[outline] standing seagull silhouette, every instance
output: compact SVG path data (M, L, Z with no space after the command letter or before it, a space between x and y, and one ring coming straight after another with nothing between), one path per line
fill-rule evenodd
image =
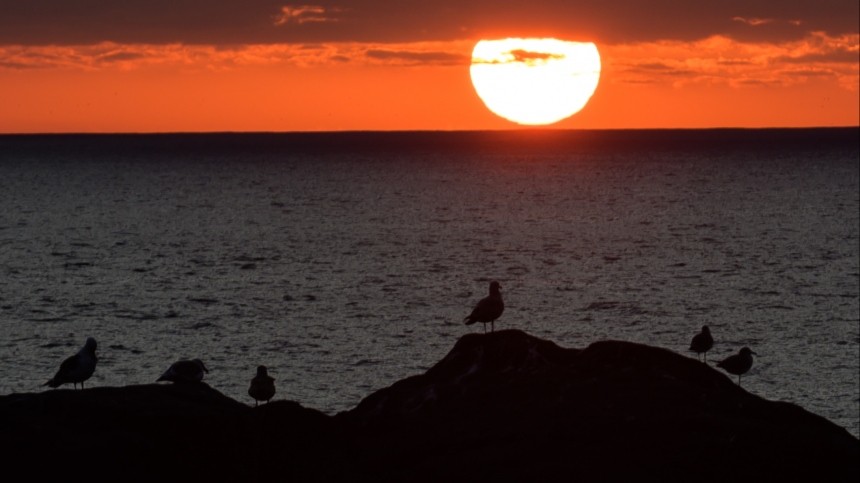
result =
M753 363L753 359L752 354L757 354L747 347L743 347L738 354L730 356L727 358L717 363L717 367L720 367L730 373L738 376L738 385L741 386L741 376L749 370Z
M96 365L98 359L95 352L97 348L97 343L94 338L88 337L85 344L75 355L69 357L63 361L54 377L45 383L45 385L54 388L58 387L63 384L72 383L75 389L79 382L82 390L84 387L84 381L90 378L94 372Z
M703 326L700 333L696 334L693 338L690 345L689 350L697 353L697 359L700 354L704 354L704 362L707 363L707 353L713 346L714 341L712 337L708 326Z
M504 305L500 291L501 285L496 281L491 281L489 288L489 295L479 301L475 306L470 315L464 318L465 325L470 325L476 322L480 322L484 324L484 332L486 332L486 323L491 323L492 331L494 331L494 321L500 317L504 310Z
M264 401L268 403L275 393L274 378L273 378L267 374L267 368L260 364L257 368L257 374L251 381L248 393L255 401L255 407L258 405L259 401Z

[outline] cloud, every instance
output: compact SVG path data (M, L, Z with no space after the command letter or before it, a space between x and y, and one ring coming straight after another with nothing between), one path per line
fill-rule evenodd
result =
M558 59L563 59L566 55L554 53L531 51L523 49L515 49L505 52L499 53L497 57L492 59L487 59L473 58L471 62L479 64L499 64L522 63L529 65L537 65L544 64L551 60Z
M274 25L279 26L290 24L302 24L312 22L336 22L340 20L339 15L345 10L337 7L332 8L316 5L308 5L294 6L288 5L281 7L281 11L274 17Z
M0 47L0 69L65 69L88 70L111 69L134 70L161 66L178 67L188 70L229 70L258 65L268 66L275 65L302 67L348 63L374 65L383 64L399 66L438 65L469 65L471 43L465 42L391 44L368 44L350 43L328 44L261 44L227 47L199 46L179 44L121 44L106 42L93 45L67 46L24 46Z
M680 87L690 84L727 85L735 87L763 85L792 85L816 78L834 78L839 86L849 90L857 90L860 79L860 64L858 56L860 35L828 36L822 33L816 33L799 40L780 43L762 43L740 42L724 36L715 36L695 42L664 41L607 46L602 49L605 77L608 82L637 84L656 83Z
M860 63L860 56L856 51L844 50L839 50L835 51L813 53L795 56L786 56L776 59L781 62L798 64L821 63L833 63L856 64Z
M551 53L526 51L522 49L516 49L508 52L508 53L512 58L514 62L520 62L532 65L545 63L549 60L554 59L559 59L564 58L564 55Z
M117 52L109 53L99 56L98 59L103 62L113 62L134 61L145 58L144 54L137 52L132 52L121 51Z
M385 61L392 63L411 65L469 65L470 61L470 56L465 54L440 51L422 51L402 50L380 49L368 49L365 54L368 58Z
M741 16L736 16L731 19L734 21L740 22L752 26L757 26L769 24L774 22L774 19L749 18L739 17Z
M0 45L81 45L113 42L121 44L182 44L226 46L248 44L295 44L345 42L400 43L512 37L550 36L577 41L591 41L607 44L669 40L695 41L719 35L736 40L779 42L804 38L814 31L833 36L857 33L860 10L857 0L823 0L799 2L780 0L698 0L690 3L673 0L507 0L502 9L496 0L399 0L315 0L310 4L289 3L283 0L72 0L0 0Z

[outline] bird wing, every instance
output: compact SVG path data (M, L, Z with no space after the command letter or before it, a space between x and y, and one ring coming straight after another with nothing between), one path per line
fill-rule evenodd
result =
M77 370L81 363L81 358L80 354L76 354L65 359L62 363L52 379L45 384L51 387L57 387L67 381L65 381L73 372Z
M178 375L179 375L178 371L178 367L179 363L178 362L172 364L156 381L168 380L169 381L174 379Z
M470 314L467 318L476 320L480 319L487 310L491 302L488 296L478 301Z
M76 354L67 358L62 362L58 371L58 374L66 374L75 370L80 366L82 362L80 354Z
M692 339L689 350L694 351L698 350L701 346L703 342L702 339L702 334L696 334Z

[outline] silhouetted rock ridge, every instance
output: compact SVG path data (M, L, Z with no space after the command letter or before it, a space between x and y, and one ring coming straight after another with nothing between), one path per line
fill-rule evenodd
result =
M479 481L765 481L786 480L855 481L860 474L860 442L842 428L795 405L765 400L738 387L727 375L694 359L663 349L628 342L601 341L582 349L568 349L516 330L462 336L447 355L425 373L401 380L368 396L354 409L332 417L290 401L276 401L256 408L231 400L203 383L188 385L152 385L53 391L0 397L1 449L9 461L50 459L53 464L37 466L39 476L67 476L85 467L89 479L133 479L243 481Z

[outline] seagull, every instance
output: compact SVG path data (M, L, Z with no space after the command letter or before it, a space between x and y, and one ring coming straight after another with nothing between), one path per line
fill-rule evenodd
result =
M704 352L704 362L706 362L707 353L713 346L714 341L712 337L708 326L703 326L700 333L696 334L693 338L690 345L689 350L697 353L697 357Z
M58 387L63 384L72 383L75 389L79 382L83 390L84 386L84 381L90 378L94 372L96 365L98 359L95 352L97 348L97 343L94 338L88 337L85 344L75 355L69 357L63 361L54 377L45 383L44 385L54 388Z
M161 381L170 381L176 383L190 383L201 382L205 373L209 372L208 370L200 359L195 359L191 360L180 360L174 363L158 378L156 382Z
M268 403L275 393L274 379L267 374L267 368L260 364L257 368L257 374L251 381L248 393L251 397L255 399L255 408L261 400Z
M475 306L470 315L464 318L465 325L470 325L476 322L482 322L484 325L484 332L486 332L486 323L491 323L492 331L494 331L494 321L500 317L504 310L504 305L500 291L501 285L496 281L491 281L489 288L489 295L478 302Z
M753 359L752 354L758 355L747 347L743 347L738 354L730 356L727 358L717 363L717 367L720 367L730 373L738 376L738 385L741 386L741 376L749 370L753 363Z

